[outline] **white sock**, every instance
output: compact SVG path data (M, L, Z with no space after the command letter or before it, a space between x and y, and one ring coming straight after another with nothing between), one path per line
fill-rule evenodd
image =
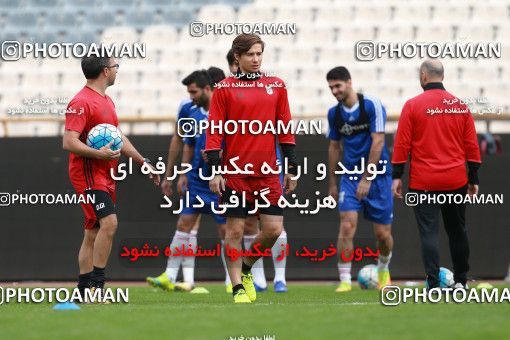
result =
M168 278L171 282L175 283L176 281L179 268L183 259L183 256L174 256L171 254L168 258L166 272ZM189 242L190 234L176 230L170 246L171 253L176 252L175 251L175 247L179 248L183 246L183 244L186 248Z
M225 285L227 285L231 284L231 281L228 272L225 257L225 241L223 240L221 240L221 257L223 265L225 272Z
M195 256L185 256L182 260L183 281L192 285L194 284L194 276L195 260ZM190 233L188 245L191 245L191 249L195 252L197 251L197 230L192 230Z
M339 273L339 277L341 282L347 282L347 283L351 284L351 272L352 262L339 262L338 265Z
M263 264L263 258L259 258L253 265L251 271L253 275L253 279L255 284L260 287L262 288L266 288L267 286ZM257 235L245 235L247 236L243 236L244 245L245 249L249 249L250 247Z
M286 264L287 255L284 253L283 259L279 261L276 260L281 256L282 252L286 250L287 244L287 234L285 230L283 230L276 242L272 248L272 255L275 272L274 282L281 281L286 284L285 276Z
M380 254L378 258L378 263L377 265L378 271L387 271L389 268L389 264L392 256L392 252L391 252L386 256Z

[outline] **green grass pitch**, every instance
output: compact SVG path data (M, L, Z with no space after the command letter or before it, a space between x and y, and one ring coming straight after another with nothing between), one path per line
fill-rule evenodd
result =
M33 304L18 304L12 303L0 305L0 339L42 338L47 339L90 339L94 338L117 339L227 339L231 338L260 339L269 336L279 339L478 339L482 338L499 339L510 339L510 304L457 304L453 303L425 304L407 304L394 307L385 307L380 304L378 291L363 291L356 287L349 293L340 294L334 293L335 286L328 284L308 284L290 283L288 293L277 294L271 291L259 293L256 303L243 305L234 305L230 294L225 293L223 284L204 284L211 294L171 293L147 286L129 286L129 304L81 305L80 311L53 311L51 303Z

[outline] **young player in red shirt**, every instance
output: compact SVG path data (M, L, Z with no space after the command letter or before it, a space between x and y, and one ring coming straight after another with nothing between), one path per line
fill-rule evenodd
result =
M131 143L127 137L123 135L123 146L121 150L112 151L109 145L104 146L98 150L90 147L86 143L87 134L94 126L103 123L119 126L114 104L110 97L105 94L106 88L114 84L119 66L114 58L90 56L82 58L81 65L87 83L83 88L70 102L67 109L63 146L64 150L69 151L69 177L77 194L92 194L95 198L94 204L81 204L85 215L84 236L78 257L80 272L78 283L78 288L83 292L85 288L91 288L102 289L105 281L105 269L112 246L112 242L117 226L117 218L115 210L116 195L115 190L115 182L111 175L111 168L116 169L118 160L121 154L131 158L140 165L149 161L141 156ZM159 186L159 174L149 176Z
M206 146L206 153L209 165L216 166L223 163L231 171L229 164L232 158L239 157L237 164L243 170L248 163L253 165L254 175L230 174L224 176L216 175L210 182L210 190L220 195L223 202L228 202L231 195L241 196L244 191L249 204L253 204L255 199L254 192L269 189L266 197L271 207L259 209L262 229L252 244L260 243L262 251L273 246L283 229L283 212L278 203L282 190L278 174L262 174L261 165L266 161L274 170L276 166L276 137L270 133L251 134L248 130L243 134L239 131L235 134L225 134L221 131L209 129L207 133ZM210 126L221 125L227 121L258 120L264 127L268 121L288 123L291 118L286 89L282 80L276 77L270 77L259 73L265 44L256 34L242 34L234 39L232 48L239 66L237 75L225 79L213 94L209 116ZM256 300L256 293L251 272L251 267L259 257L253 256L226 262L232 284L235 303L249 303ZM240 251L245 220L251 207L228 208L225 214L227 218L226 246ZM294 151L295 143L294 136L290 133L282 133L277 136L283 154L288 160L290 173L297 171L297 161ZM288 193L294 190L297 184L290 174L285 174L284 183ZM220 152L223 148L223 153L220 159Z

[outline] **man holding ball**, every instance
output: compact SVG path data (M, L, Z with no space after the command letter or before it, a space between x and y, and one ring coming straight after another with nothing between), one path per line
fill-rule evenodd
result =
M95 200L95 204L81 204L85 215L84 236L78 257L80 272L78 284L82 297L86 288L97 289L103 289L105 278L105 269L111 250L113 237L117 227L117 218L115 210L115 182L111 175L111 168L116 169L118 160L121 154L132 158L137 164L151 163L141 155L130 142L128 138L122 134L123 147L115 151L111 149L112 142L98 149L92 148L86 144L86 139L90 130L99 124L110 124L118 128L118 121L114 104L110 97L105 94L106 89L115 83L116 76L119 66L114 58L102 56L87 56L82 59L81 66L87 83L69 103L66 114L65 130L63 138L63 149L70 152L69 159L69 177L77 194L93 194ZM150 176L155 185L159 185L159 174Z

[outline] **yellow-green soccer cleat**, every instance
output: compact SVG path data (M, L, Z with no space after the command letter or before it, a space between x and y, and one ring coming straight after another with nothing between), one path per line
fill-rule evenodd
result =
M335 291L335 292L339 293L348 292L352 290L352 284L347 282L341 282Z
M234 296L234 303L251 303L252 301L249 297L247 293L244 289L239 289L235 295Z
M227 284L226 287L226 293L230 293L230 295L233 291L233 287L231 283L229 284Z
M253 303L256 299L256 292L255 287L253 281L253 276L250 272L246 274L241 274L242 284L246 293L251 301Z
M386 286L389 285L391 285L391 280L389 270L381 270L383 271L378 271L378 288L381 289Z
M165 272L162 273L162 274L157 277L147 277L146 279L147 283L153 287L158 287L164 290L169 291L174 291L175 287L173 283L169 280Z

